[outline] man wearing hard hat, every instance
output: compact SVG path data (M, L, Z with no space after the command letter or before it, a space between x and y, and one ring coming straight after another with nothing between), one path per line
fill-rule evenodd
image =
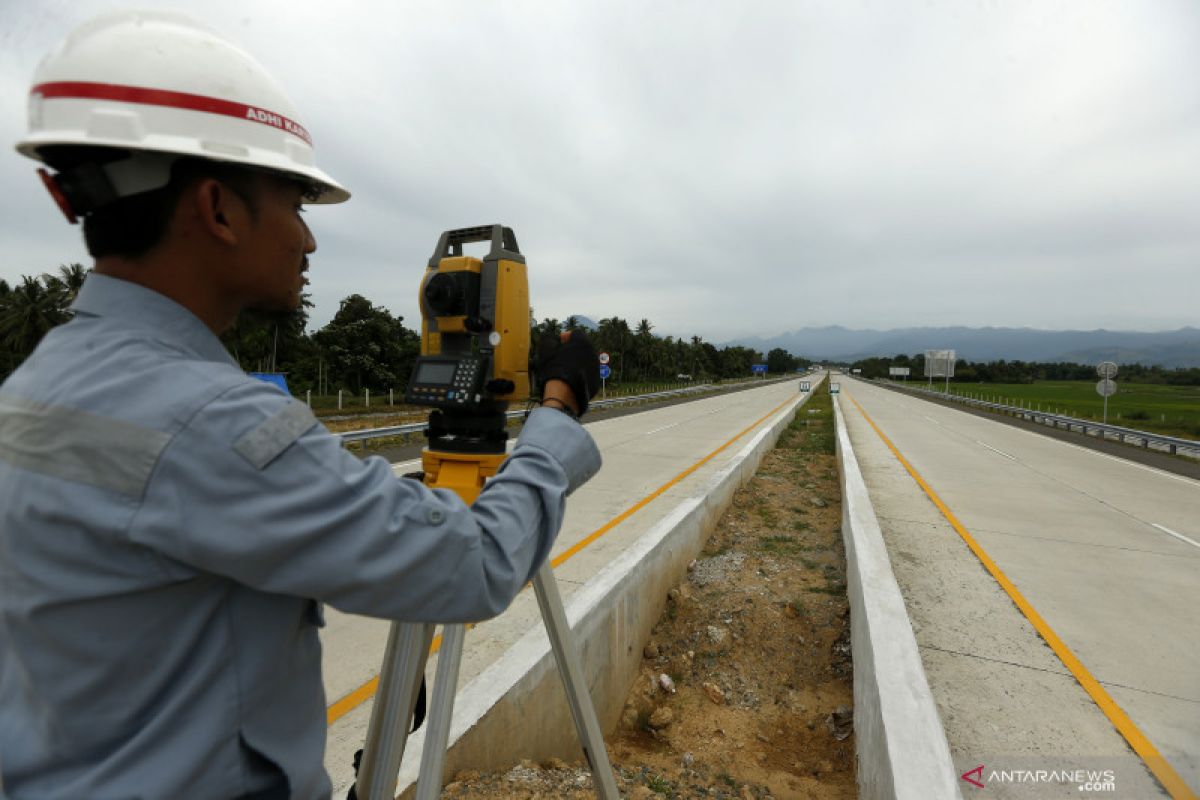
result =
M318 635L324 601L350 613L433 622L474 620L499 613L545 560L562 521L565 496L599 470L599 451L576 420L599 384L595 353L583 338L569 339L541 371L547 405L532 412L511 456L471 508L449 492L394 478L387 462L349 456L303 404L244 374L217 339L243 309L296 309L315 239L300 213L303 204L346 201L349 192L315 165L312 139L281 89L249 55L189 19L157 12L103 16L77 29L38 66L29 102L29 133L16 149L46 164L42 178L68 219L79 220L96 266L77 297L72 321L52 331L0 389L0 793L17 798L320 797L331 793L323 765L326 720Z

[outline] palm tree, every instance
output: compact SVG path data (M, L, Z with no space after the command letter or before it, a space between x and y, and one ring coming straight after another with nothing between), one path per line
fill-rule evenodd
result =
M0 346L11 353L18 362L30 354L44 335L52 328L66 321L69 315L59 302L60 298L57 293L34 277L23 276L22 283L9 291L0 310Z
M540 324L531 319L530 336L530 348L529 352L530 362L530 375L535 373L541 342L546 337L557 338L564 330L563 326L556 318L546 318Z
M73 302L84 282L90 270L77 263L72 263L68 265L60 265L58 275L47 273L43 274L42 280L48 290L54 294L56 300L65 313Z
M637 325L633 342L634 348L634 359L639 373L638 380L648 380L648 366L653 358L654 337L652 333L653 325L644 317Z

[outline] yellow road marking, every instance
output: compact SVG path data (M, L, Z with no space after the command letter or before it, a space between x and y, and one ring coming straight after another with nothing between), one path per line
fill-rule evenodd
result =
M776 413L786 405L791 402L790 398L779 405L686 469L635 504L586 537L551 560L552 567L557 567L588 545L611 530L683 480L739 439Z
M915 469L852 396L847 396L893 454L913 478L1041 636L1172 797L1176 800L1198 800L1196 796L1181 777L1051 628Z
M747 427L663 485L551 560L552 567L557 567L640 510L718 455L736 441L778 412L793 399L785 401ZM377 690L379 680L377 676L327 707L327 725L331 725L336 721L371 698ZM430 652L431 656L440 649L441 638L439 634L434 638Z

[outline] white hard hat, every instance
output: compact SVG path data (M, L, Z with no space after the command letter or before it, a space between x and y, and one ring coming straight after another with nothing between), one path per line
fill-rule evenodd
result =
M312 141L287 96L261 65L246 52L190 18L175 12L135 12L108 13L78 27L39 63L29 97L27 136L15 146L20 153L44 162L43 148L57 146L116 148L130 152L132 157L103 164L113 199L154 189L167 184L171 163L181 155L231 163L297 176L313 185L320 193L312 202L333 203L349 199L349 192L315 165Z

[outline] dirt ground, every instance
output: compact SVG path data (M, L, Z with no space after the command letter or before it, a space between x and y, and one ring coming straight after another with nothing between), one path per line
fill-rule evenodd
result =
M669 592L665 612L644 647L642 667L629 694L619 728L606 740L621 794L629 798L855 798L852 680L839 487L833 450L833 420L828 394L817 394L799 413L749 484L740 489L683 582ZM461 773L444 789L444 798L590 798L595 796L587 765L555 761L542 765L524 762L500 773Z

